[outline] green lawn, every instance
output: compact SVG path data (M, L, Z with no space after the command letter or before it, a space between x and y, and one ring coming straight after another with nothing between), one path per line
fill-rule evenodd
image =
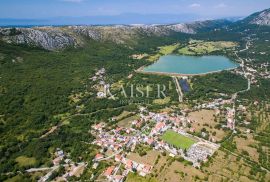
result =
M190 138L187 137L177 133L171 130L169 130L164 133L164 135L160 138L166 142L178 148L185 149L187 149L196 142Z

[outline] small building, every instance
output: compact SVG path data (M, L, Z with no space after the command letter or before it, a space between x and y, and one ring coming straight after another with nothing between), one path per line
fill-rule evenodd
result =
M115 175L113 179L113 182L123 182L124 178L123 176L119 175Z
M102 159L104 156L101 154L96 154L95 159L96 160Z
M114 166L109 166L111 167L108 167L104 173L104 176L108 177L107 178L112 175L115 168Z
M120 154L116 154L118 155L115 155L115 161L117 162L121 162L123 158L122 157Z

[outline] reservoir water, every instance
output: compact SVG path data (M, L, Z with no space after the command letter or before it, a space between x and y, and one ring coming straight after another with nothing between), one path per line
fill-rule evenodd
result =
M204 74L212 72L220 71L225 70L237 68L239 65L228 58L224 56L195 56L173 55L167 55L166 56L162 56L159 60L151 65L144 68L143 71L146 72L168 73L173 74L171 73L178 74Z

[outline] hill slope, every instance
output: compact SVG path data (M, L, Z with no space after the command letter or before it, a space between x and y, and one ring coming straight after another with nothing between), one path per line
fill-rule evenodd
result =
M24 44L40 47L49 50L55 50L62 49L68 47L75 47L82 46L87 38L88 38L98 41L111 41L118 44L127 44L136 41L137 37L148 36L148 37L155 36L168 36L177 33L196 34L197 32L209 30L226 25L229 21L221 20L209 20L207 21L201 21L190 23L182 24L160 25L126 25L104 26L78 26L56 27L44 27L22 28L0 28L0 39L7 43Z
M245 23L252 24L261 25L265 25L269 26L270 24L270 8L265 10L264 10L260 12L257 12L249 16L242 21Z

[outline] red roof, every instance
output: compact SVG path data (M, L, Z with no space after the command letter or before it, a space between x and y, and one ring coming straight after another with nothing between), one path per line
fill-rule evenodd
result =
M120 128L119 126L117 129L116 127L116 132L118 132L122 130L121 126Z
M164 127L165 127L165 123L161 122L159 123L157 123L155 127L155 129L159 130Z
M105 176L110 176L113 172L115 168L116 167L112 166L108 168L107 169L104 173Z
M132 168L133 164L133 162L132 161L128 159L126 163L126 164L128 168Z
M147 141L148 144L150 145L155 141L151 138L149 138Z
M115 156L115 160L117 160L121 161L122 157L122 156L118 154Z
M96 154L95 159L99 159L104 157L103 156L102 154Z

